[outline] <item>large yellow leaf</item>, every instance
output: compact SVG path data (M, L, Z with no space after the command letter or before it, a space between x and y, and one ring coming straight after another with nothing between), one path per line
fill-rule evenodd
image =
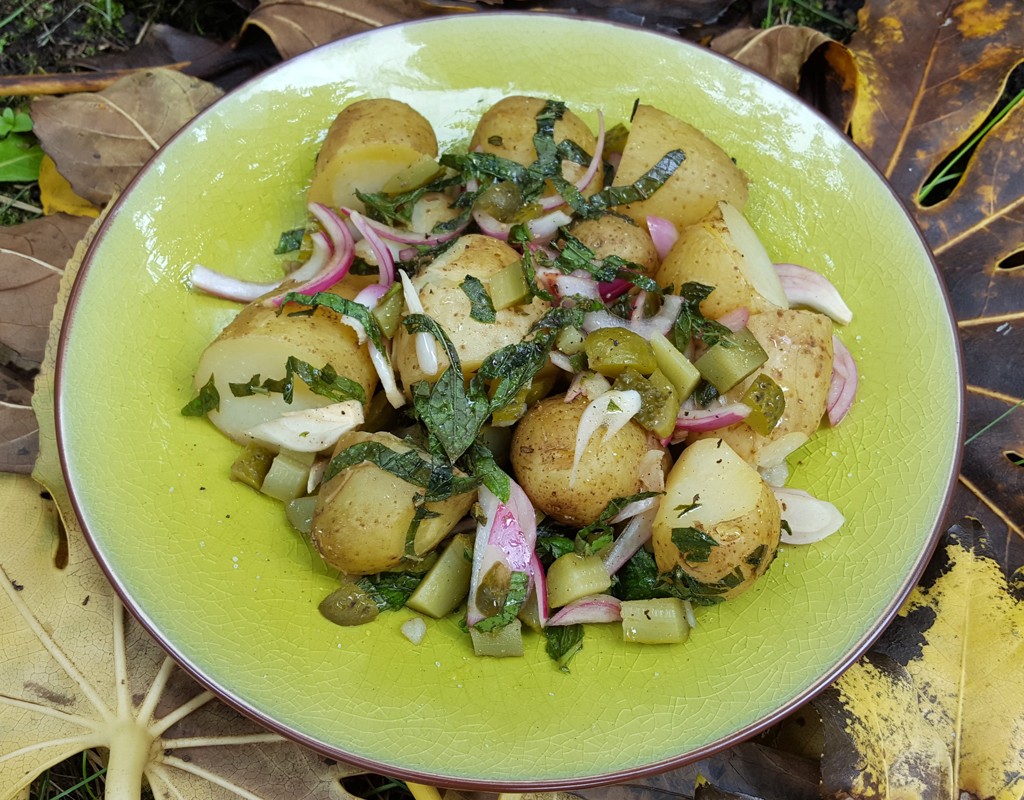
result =
M825 754L821 763L824 796L875 797L953 797L966 792L970 797L1019 800L1024 791L1024 604L1011 593L977 522L970 520L949 530L943 548L872 654L847 671L816 703L826 724Z
M5 509L0 538L0 652L0 800L15 798L46 768L84 750L107 751L106 796L130 800L139 797L144 778L157 800L248 798L252 800L335 800L351 798L339 780L360 771L326 759L259 726L216 700L179 668L124 609L89 550L71 510L57 461L53 416L52 383L56 335L70 289L94 226L67 265L34 402L39 419L41 451L36 473L49 492L27 477L0 474L0 508ZM58 507L65 512L63 526Z

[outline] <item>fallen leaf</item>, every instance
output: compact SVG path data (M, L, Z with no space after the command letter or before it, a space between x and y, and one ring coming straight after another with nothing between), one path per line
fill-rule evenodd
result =
M824 749L821 761L821 793L824 798L879 799L898 797L944 800L951 797L952 764L940 734L924 717L918 705L918 693L911 678L899 664L881 656L867 656L858 661L813 702L824 722Z
M18 225L0 228L0 346L9 351L8 362L24 371L38 367L44 353L51 313L65 264L73 253L75 245L89 227L89 221L75 216L61 214L35 219Z
M32 388L29 381L8 368L0 366L0 472L27 473L31 471L38 451L38 429L31 405Z
M5 619L0 675L0 800L15 798L46 768L82 751L101 749L108 753L105 778L107 798L139 798L144 779L156 800L191 798L266 800L345 800L352 797L339 781L362 771L322 757L259 726L218 701L182 672L125 610L89 550L69 504L57 459L53 415L53 364L62 311L94 226L69 262L54 317L53 330L33 402L40 421L42 448L36 473L49 492L25 476L0 475L0 507L6 509L0 543L0 618Z
M911 210L931 248L947 287L962 339L967 388L966 433L975 434L1024 400L1024 382L1018 360L1024 348L1021 329L1024 319L1021 227L1024 215L1024 103L1017 104L980 142L949 197L927 207L919 202L916 195L941 162L971 138L992 109L1013 72L1024 59L1024 6L1017 0L951 0L924 10L913 0L868 0L860 14L860 29L849 44L859 71L858 97L851 125L854 141L865 150ZM978 517L1009 565L1024 563L1024 470L1014 456L1024 450L1024 412L1020 409L965 447L960 479L947 519Z
M71 184L77 194L100 206L125 186L158 148L197 113L220 96L222 92L212 85L169 69L153 69L130 74L101 92L73 94L57 98L45 97L34 100L31 109L36 132L46 153L54 160L60 172Z
M490 11L499 8L513 11L538 10L577 14L597 18L605 18L620 23L651 28L673 33L690 26L702 26L718 21L738 0L679 0L669 3L658 0L634 0L628 3L619 3L608 0L548 0L538 9L539 4L535 2L503 2L499 0L425 0L427 5L444 10L459 11L473 10Z
M68 181L59 173L53 160L47 155L42 160L38 182L41 203L44 214L49 215L61 213L94 218L98 216L100 211L98 207L76 194Z
M736 28L713 38L711 48L753 69L802 97L824 113L843 130L848 126L853 107L857 74L852 55L846 47L818 30L802 26L779 25L769 28Z
M263 0L242 25L241 42L244 47L247 32L257 29L265 33L271 40L283 58L288 59L322 44L385 25L428 16L432 13L416 0Z
M825 724L825 754L822 760L823 796L857 798L906 796L943 798L965 796L1006 800L1020 798L1024 789L1024 643L1024 604L1011 592L977 521L968 520L951 528L926 573L870 655L856 664L814 702Z

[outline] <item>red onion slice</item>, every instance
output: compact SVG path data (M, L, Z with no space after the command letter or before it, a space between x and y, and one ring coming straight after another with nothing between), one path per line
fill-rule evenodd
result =
M610 575L614 575L651 537L653 532L653 522L657 512L657 507L653 507L647 511L632 518L623 529L612 546L602 557L603 564ZM660 503L660 498L652 498L656 503Z
M819 273L798 265L787 263L774 264L775 270L779 277L786 297L791 306L805 306L825 314L840 324L848 324L852 319L853 314L834 285Z
M238 302L251 302L277 289L287 281L302 283L311 279L326 267L333 254L333 247L327 235L322 232L317 232L311 235L313 249L309 259L297 270L277 281L264 283L243 280L217 272L201 265L195 265L190 274L191 285L207 294Z
M379 271L379 277L378 282L386 287L391 285L395 280L394 261L391 252L381 239L376 230L370 225L368 220L355 210L348 211L352 223L369 244L376 260Z
M850 352L838 337L834 335L833 340L834 357L833 362L833 370L826 407L830 425L834 427L843 420L852 407L859 381L856 364Z
M672 438L673 443L683 441L688 433L697 433L711 431L743 421L749 414L751 410L746 404L737 402L708 409L683 409L677 417L675 431Z
M574 458L569 480L570 489L574 484L579 463L591 439L598 429L604 426L605 431L602 443L606 442L631 420L641 410L641 396L636 390L610 390L591 401L581 416L576 436Z
M679 237L678 231L672 222L659 216L649 215L646 219L648 229L660 260L663 261Z
M568 604L551 617L548 621L548 626L564 626L577 624L621 622L621 602L611 595L599 594L580 598Z
M783 528L781 540L783 544L803 545L818 542L840 529L845 522L845 517L832 503L816 498L804 490L792 488L778 487L772 489L779 504L782 517L787 523L790 530Z
M558 274L554 279L555 290L560 298L582 297L591 300L600 300L599 286L592 277L583 270L578 270L569 274Z
M572 217L560 209L530 220L526 224L531 236L532 243L543 244L552 240L560 228L572 222ZM474 210L472 215L482 233L506 242L512 226L498 221L491 215L479 210Z
M588 312L584 317L583 330L588 333L600 328L615 327L621 327L626 328L648 339L656 332L667 336L670 332L682 306L683 298L677 295L666 295L663 299L662 307L654 316L639 321L625 320L607 311L598 311Z
M468 225L468 220L459 228L439 234L425 233L400 229L367 217L362 216L363 223L375 232L380 238L401 244L410 245L433 246L447 242L460 236ZM357 213L352 209L344 207L340 211L351 218L352 213Z
M437 374L440 368L437 352L434 340L430 333L422 331L415 334L415 345L419 368L428 378ZM407 275L403 270L398 272L402 283L404 299L409 312L421 314L425 313L416 289Z

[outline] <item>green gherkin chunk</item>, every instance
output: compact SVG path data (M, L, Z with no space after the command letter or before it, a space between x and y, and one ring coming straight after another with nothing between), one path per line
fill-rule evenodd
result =
M352 626L364 624L372 621L379 615L379 608L372 596L356 583L346 578L342 578L340 587L330 594L319 604L318 609L322 615L332 623L342 626Z
M751 411L745 421L754 431L762 435L768 435L777 425L785 410L785 397L782 388L767 374L761 373L753 382L744 395L741 401L750 407Z
M767 361L767 354L749 329L743 328L707 350L694 364L703 377L721 393L727 392Z
M512 223L523 207L522 193L517 185L509 181L502 181L493 184L482 192L475 202L475 207L479 210L489 214L501 223Z
M616 379L613 385L614 390L636 390L641 396L641 409L634 418L637 423L661 438L665 438L673 434L681 403L679 396L671 382L658 370L654 370L648 378L631 368L626 368Z
M637 333L625 328L610 327L597 329L587 335L583 343L583 349L587 356L590 369L608 377L618 377L626 368L631 368L643 375L649 375L658 367L654 352L649 342Z
M254 443L249 443L232 464L230 472L231 479L246 484L259 492L272 465L275 455L274 453Z

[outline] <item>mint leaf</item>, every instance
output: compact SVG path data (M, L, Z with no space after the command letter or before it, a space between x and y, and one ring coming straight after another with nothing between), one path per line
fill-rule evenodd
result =
M312 392L338 402L354 399L362 403L366 401L365 392L362 386L354 380L338 374L331 364L327 364L322 368L318 369L292 355L287 359L285 367L286 371L285 377L281 379L264 379L261 384L259 374L253 375L246 383L229 383L229 387L234 397L245 397L257 394L281 393L285 402L290 404L293 400L295 376L299 377L309 388Z
M470 301L471 305L470 315L473 320L483 323L496 323L496 312L491 299L483 283L477 277L466 275L460 287Z
M490 632L505 627L514 620L526 599L529 582L528 575L524 572L511 572L508 591L501 609L496 615L483 619L473 627L482 632Z
M187 416L203 416L210 412L219 410L219 404L220 396L215 384L215 376L211 374L210 378L204 386L200 388L198 394L181 409L181 414Z
M576 625L554 626L545 627L545 634L546 642L545 649L550 658L557 662L560 670L567 673L570 671L568 666L573 657L582 649L584 633L583 625L577 624Z
M672 529L671 539L685 561L694 563L699 562L707 562L710 557L712 548L717 547L719 542L705 532L694 527L679 527Z

